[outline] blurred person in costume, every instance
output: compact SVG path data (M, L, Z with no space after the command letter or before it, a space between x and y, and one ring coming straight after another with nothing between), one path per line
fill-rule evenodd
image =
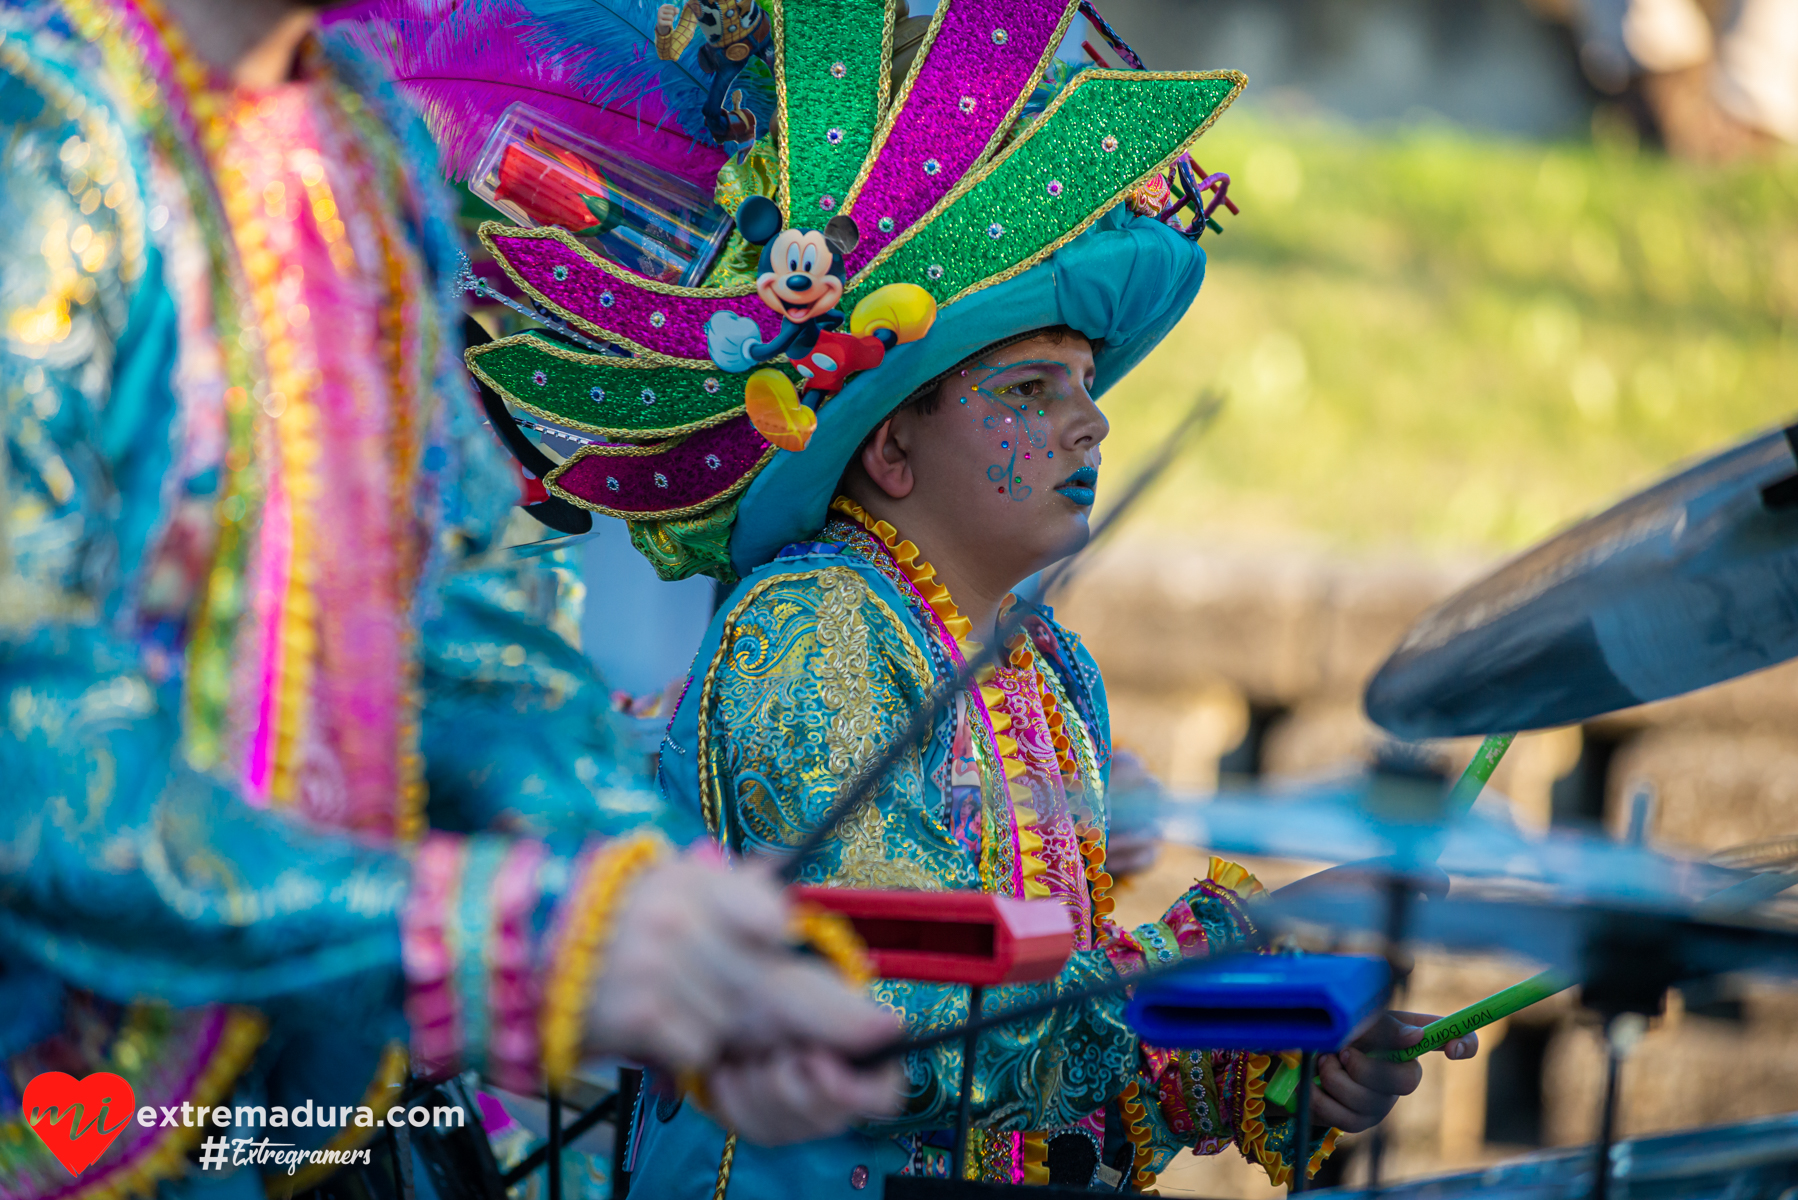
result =
M556 497L631 523L634 543L667 579L706 573L728 585L659 754L663 795L735 856L783 855L804 840L842 788L1017 607L1011 588L1084 542L1108 422L1096 404L1184 315L1203 279L1207 197L1186 153L1247 82L1238 72L1151 73L1114 41L1134 70L1086 70L1055 58L1078 4L1040 0L995 9L949 0L938 7L906 69L893 70L895 9L881 0L785 3L772 46L781 125L716 187L738 222L732 248L699 288L669 288L597 253L566 229L482 225L481 241L537 310L630 356L586 353L535 331L470 350L471 369L515 407L605 438L563 459L543 482ZM993 989L987 1012L1237 943L1253 929L1254 878L1221 859L1157 921L1127 931L1110 920L1107 793L1112 751L1103 684L1093 659L1047 609L1031 609L992 676L961 695L800 875L805 884L988 892L1062 902L1074 917L1077 953L1054 983ZM1243 1152L1280 1184L1292 1179L1293 1116L1265 1102L1268 1056L1165 1051L1138 1043L1116 995L994 1030L983 1038L974 1076L972 1174L994 1183L1148 1185L1179 1149ZM908 1059L903 1113L826 1140L773 1150L739 1144L727 1118L675 1093L642 1108L632 1136L633 1186L660 1197L851 1197L886 1175L947 1173L962 1054L956 1043ZM1364 1044L1326 1060L1313 1111L1320 1122L1355 1131L1373 1126L1420 1077L1416 1066L1377 1063L1364 1051L1417 1032L1391 1019ZM873 993L916 1031L965 1019L967 988L881 980ZM1314 1140L1313 1171L1336 1143L1334 1129Z
M537 1093L595 1052L704 1076L718 1110L768 1140L813 1136L888 1107L892 1080L850 1072L839 1056L893 1035L892 1019L787 944L785 900L768 879L670 848L688 832L618 760L605 690L578 651L522 611L518 576L471 566L497 540L519 484L473 406L454 331L456 246L428 135L371 62L314 29L314 10L277 0L0 0L0 711L0 1053L0 1191L13 1198L190 1191L201 1185L187 1155L209 1129L134 1124L75 1182L20 1113L21 1091L40 1072L115 1072L132 1084L137 1105L389 1105L408 1075L475 1067L504 1087ZM304 1147L357 1148L375 1132L322 1123L283 1135ZM211 1194L263 1195L257 1169L204 1178ZM299 1192L319 1184L326 1168L282 1179Z

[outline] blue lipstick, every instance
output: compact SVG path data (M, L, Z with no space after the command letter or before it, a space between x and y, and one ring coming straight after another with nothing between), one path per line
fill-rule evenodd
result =
M1098 477L1098 472L1096 468L1090 466L1081 468L1070 475L1056 490L1080 507L1091 507L1095 500L1095 490Z

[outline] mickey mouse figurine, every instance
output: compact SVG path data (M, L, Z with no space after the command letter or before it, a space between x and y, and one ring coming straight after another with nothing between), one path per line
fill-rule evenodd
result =
M817 425L815 407L844 388L852 374L880 366L888 348L926 336L936 316L936 302L923 288L910 283L888 284L858 302L843 333L844 314L837 307L845 290L845 259L859 241L859 232L849 216L833 216L824 229L786 228L778 205L763 197L751 196L739 207L736 226L747 242L763 245L756 288L763 301L782 316L781 329L771 341L763 342L756 322L726 309L714 313L706 325L710 357L723 371L747 371L784 353L809 387L802 401L785 373L771 368L756 369L747 382L745 404L752 423L773 445L792 451L803 451Z

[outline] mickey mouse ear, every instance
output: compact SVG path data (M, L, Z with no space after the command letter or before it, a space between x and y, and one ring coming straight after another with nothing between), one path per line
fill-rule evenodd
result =
M842 214L830 218L824 229L826 239L839 254L845 257L855 249L860 239L859 229L853 218Z

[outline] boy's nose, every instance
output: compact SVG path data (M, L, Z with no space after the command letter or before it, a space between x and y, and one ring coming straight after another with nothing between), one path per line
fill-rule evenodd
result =
M795 292L805 292L811 288L813 281L809 275L803 274L791 274L786 281L786 285L789 290Z

